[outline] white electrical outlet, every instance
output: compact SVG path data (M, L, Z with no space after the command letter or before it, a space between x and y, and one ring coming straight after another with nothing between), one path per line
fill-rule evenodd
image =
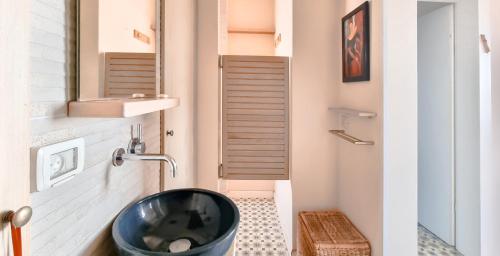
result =
M32 150L33 159L32 163L36 165L32 172L32 184L32 191L42 191L61 184L71 179L83 170L84 164L84 147L85 143L83 137L38 148Z

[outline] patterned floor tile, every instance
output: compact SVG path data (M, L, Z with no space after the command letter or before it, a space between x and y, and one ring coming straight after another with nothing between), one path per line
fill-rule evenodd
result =
M443 241L426 229L423 226L419 225L418 230L419 239L418 244L419 256L426 256L430 255L435 256L464 256L459 252L453 247L449 245Z
M278 217L274 200L262 198L242 198L240 199L234 199L240 211L241 219L239 228L236 239L236 256L288 256L287 249L284 237Z

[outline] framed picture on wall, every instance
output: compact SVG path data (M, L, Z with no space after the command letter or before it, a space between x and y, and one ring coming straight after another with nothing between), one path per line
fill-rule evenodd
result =
M357 8L342 18L342 52L343 82L347 82L370 81L370 40L369 38L370 34L369 27L370 29L369 12L369 2L367 1Z

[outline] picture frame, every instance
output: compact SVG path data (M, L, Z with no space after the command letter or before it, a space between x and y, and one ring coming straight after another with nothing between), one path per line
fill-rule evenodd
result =
M351 82L370 81L370 35L369 2L367 1L342 18L342 66L343 82Z

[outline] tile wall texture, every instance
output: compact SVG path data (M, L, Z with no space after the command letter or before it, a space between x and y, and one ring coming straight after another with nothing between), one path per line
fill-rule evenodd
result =
M159 191L159 164L151 163L130 162L118 169L111 166L111 154L117 147L126 147L130 137L130 125L140 123L144 125L145 138L149 152L160 152L160 115L156 113L128 119L93 119L71 118L67 117L67 102L75 99L76 85L76 0L32 0L31 61L31 118L32 132L31 147L37 147L82 136L86 141L85 152L85 168L83 172L70 181L47 191L32 193L32 203L34 210L31 229L31 255L38 256L94 255L98 256L112 254L113 250L110 228L113 220L120 211L132 201Z

